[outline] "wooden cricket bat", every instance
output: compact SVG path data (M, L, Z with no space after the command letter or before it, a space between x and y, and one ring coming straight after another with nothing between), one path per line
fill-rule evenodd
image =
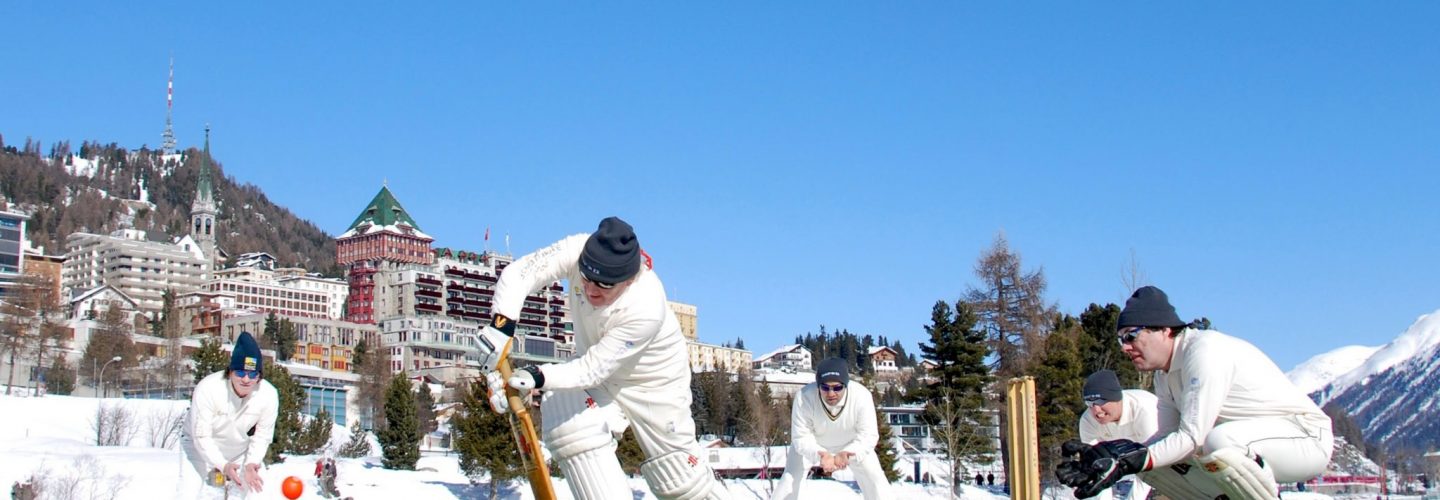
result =
M518 420L518 429L516 433L518 447L525 466L533 494L537 500L556 500L556 495L538 435L524 398L517 389L509 387L508 383L513 371L509 357L512 340L506 343L497 365L497 369L506 383L505 391L510 410L514 417L512 428L516 425L515 420Z

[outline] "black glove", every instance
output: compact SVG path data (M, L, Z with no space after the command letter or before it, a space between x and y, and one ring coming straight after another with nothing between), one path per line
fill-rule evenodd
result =
M1101 442L1080 454L1080 465L1090 477L1076 488L1074 493L1077 498L1089 498L1110 487L1125 476L1145 470L1149 462L1148 450L1145 446L1130 440L1123 439L1111 441Z
M1072 488L1080 486L1090 477L1086 469L1079 460L1080 454L1089 450L1090 446L1078 440L1071 439L1062 444L1061 451L1061 457L1066 460L1057 465L1055 472L1057 479L1063 484Z

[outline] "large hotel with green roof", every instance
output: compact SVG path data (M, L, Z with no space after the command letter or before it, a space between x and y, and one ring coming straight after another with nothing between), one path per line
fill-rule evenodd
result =
M441 380L475 375L472 362L479 329L491 318L494 289L500 272L514 257L493 252L474 252L433 247L434 238L423 232L387 187L383 187L337 240L337 262L345 269L349 290L345 317L347 321L378 325L381 339L389 351L392 371L426 372ZM560 361L573 356L564 289L558 281L527 297L518 319L515 358L536 361Z

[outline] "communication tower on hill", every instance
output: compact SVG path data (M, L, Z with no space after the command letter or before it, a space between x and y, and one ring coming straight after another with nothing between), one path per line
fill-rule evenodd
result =
M164 132L162 136L162 150L163 154L174 154L176 151L176 140L173 131L172 117L173 103L173 55L170 60L170 64L169 77L167 81L167 109L166 124Z

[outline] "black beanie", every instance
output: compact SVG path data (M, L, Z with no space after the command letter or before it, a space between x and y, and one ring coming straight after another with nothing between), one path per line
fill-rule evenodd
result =
M1166 293L1154 286L1144 286L1135 291L1133 295L1127 300L1126 304L1119 317L1118 328L1135 327L1166 327L1177 328L1185 326L1187 322L1181 321L1174 308L1169 302Z
M1087 405L1098 399L1107 402L1122 401L1122 389L1118 378L1112 370L1100 370L1090 375L1086 380L1082 393Z
M242 332L236 340L235 345L228 368L233 371L238 370L261 370L263 358L257 342L251 334L247 332Z
M842 385L848 385L848 366L844 359L838 358L830 358L822 361L818 366L816 373L816 379L817 385L822 385L826 382L838 382Z
M641 261L641 257L637 238L630 225L617 217L608 217L600 222L597 230L588 237L579 260L580 268L583 275L593 282L605 284L616 284L622 282L638 273Z

